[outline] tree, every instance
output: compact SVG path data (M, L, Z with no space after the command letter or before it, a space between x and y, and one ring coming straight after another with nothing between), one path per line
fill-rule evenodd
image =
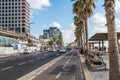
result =
M74 0L75 1L76 1L73 5L73 12L81 19L85 21L85 26L86 40L86 55L88 52L89 47L88 49L89 46L88 41L88 19L93 13L93 8L95 8L96 7L94 1L95 0L76 0L78 1Z
M53 45L54 43L54 41L52 39L49 41L48 42L49 45Z
M74 16L74 25L76 26L75 31L74 33L76 37L76 40L78 43L79 50L82 46L81 47L82 43L81 45L82 41L81 43L82 40L82 31L83 25L83 21L82 21L76 16Z
M62 34L60 31L60 33L57 40L57 45L60 47L64 46L63 45L63 41Z
M110 69L109 74L109 79L112 80L120 80L119 64L118 57L119 52L117 42L117 35L115 29L116 31L115 17L115 1L113 0L105 0L104 4L105 8L106 18L108 29L108 34L109 48L109 61L110 67L109 71Z

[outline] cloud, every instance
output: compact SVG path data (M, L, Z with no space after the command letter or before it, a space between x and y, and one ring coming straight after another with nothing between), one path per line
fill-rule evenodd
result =
M45 7L47 7L51 6L50 1L48 0L26 0L29 2L32 9L37 9L41 10Z
M61 25L57 22L53 22L49 24L44 24L43 27L45 28L54 27L61 28Z
M103 33L103 32L107 32L107 26L104 25L106 24L106 17L105 17L105 12L104 11L99 11L99 12L97 12L95 15L93 15L93 17L90 18L89 26L92 26L92 27L89 27L90 30L92 30L92 33L90 33L90 35L96 34L95 33ZM116 17L116 30L118 32L120 31L120 19L119 19ZM120 5L117 5L120 4L120 2L118 1L119 3L115 6L118 7L117 9L119 8L120 9ZM118 13L118 10L117 10ZM88 31L91 32L91 31ZM119 6L119 7L118 6Z
M105 26L106 22L106 19L104 15L106 14L102 12L99 12L97 13L92 17L90 21L92 23L89 23L95 26L95 27L98 26Z
M120 1L116 0L116 4L115 8L116 12L120 12Z
M63 30L62 29L63 36L64 44L67 43L73 42L75 40L74 31L75 27L73 23L70 23L69 27L67 29Z
M105 27L94 27L93 33L103 33L107 32L107 28Z
M39 11L42 10L46 10L46 7L50 7L51 5L50 0L26 0L29 2L31 10L30 11L30 15L32 19L34 15L39 14L40 14Z
M61 28L61 25L57 22L53 22L52 24L54 27Z

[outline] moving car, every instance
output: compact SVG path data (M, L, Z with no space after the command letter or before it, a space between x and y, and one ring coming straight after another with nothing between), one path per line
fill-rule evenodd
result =
M61 53L65 53L67 51L64 49L60 49L59 52Z
M30 50L26 49L24 49L23 54L30 54L32 52Z

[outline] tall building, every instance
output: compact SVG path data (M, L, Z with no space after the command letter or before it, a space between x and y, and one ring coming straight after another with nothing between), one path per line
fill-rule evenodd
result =
M43 30L43 35L39 35L41 36L38 38L43 39L48 39L52 38L57 39L61 32L57 27L51 27L48 29Z
M0 27L1 29L13 31L17 33L22 33L29 34L30 32L30 7L29 3L25 0L0 0Z
M49 31L50 30L46 29L44 30L43 31L43 35L44 33L43 38L44 39L49 39L50 35L49 36Z
M50 37L53 37L56 30L58 30L57 27L50 27L49 29L49 33Z

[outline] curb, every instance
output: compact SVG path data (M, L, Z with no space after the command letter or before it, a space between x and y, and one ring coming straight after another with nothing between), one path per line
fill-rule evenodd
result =
M81 56L80 54L80 58L82 69L84 74L85 80L93 80L92 75L91 75L89 70L88 69L86 65L84 56Z

